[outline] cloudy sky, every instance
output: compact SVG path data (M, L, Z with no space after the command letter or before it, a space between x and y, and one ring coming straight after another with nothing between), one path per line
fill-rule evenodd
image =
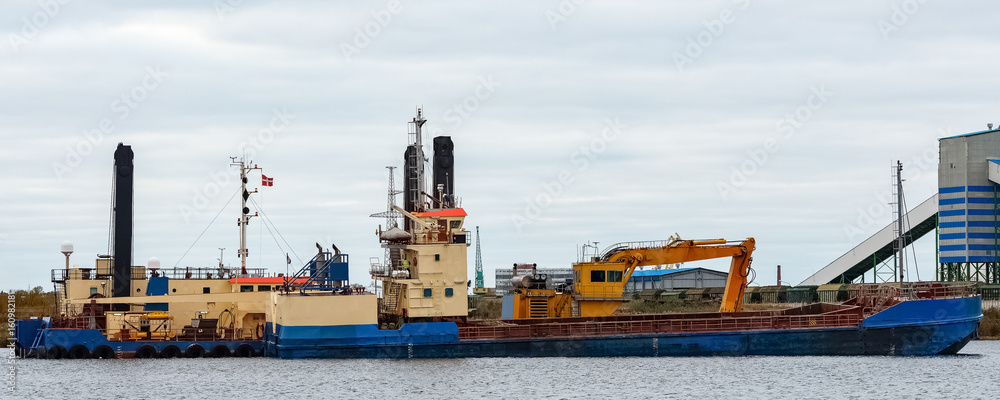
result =
M996 13L992 3L904 1L505 1L501 2L323 1L271 2L246 0L180 1L154 7L127 2L42 1L8 1L0 5L0 136L0 282L7 288L50 287L48 270L63 266L59 245L69 239L76 247L71 263L90 267L96 255L108 252L113 151L121 141L135 150L135 265L157 256L164 266L213 266L223 247L227 264L236 264L238 199L224 207L238 188L229 157L246 153L275 182L255 197L284 240L274 240L259 218L250 223L250 265L285 272L285 252L292 252L293 266L309 259L316 243L333 243L352 256L352 281L367 284L368 258L383 256L374 233L381 221L368 215L385 209L387 165L401 166L408 122L422 105L431 135L451 135L456 147L456 188L469 215L466 227L480 226L488 286L495 268L523 262L565 268L577 259L577 247L593 240L602 248L615 242L664 239L677 232L684 238L757 238L754 266L759 284L775 282L775 265L783 265L783 280L795 285L888 223L890 164L902 159L908 204L915 206L935 192L938 137L980 130L1000 118L994 111L999 37L984 26ZM930 236L916 243L920 278L933 277L934 242ZM725 270L726 261L690 264ZM470 280L475 247L469 247Z

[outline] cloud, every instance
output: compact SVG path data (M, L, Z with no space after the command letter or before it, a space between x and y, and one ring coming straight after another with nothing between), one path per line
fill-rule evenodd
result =
M233 173L228 161L270 125L274 109L285 109L296 117L266 145L255 149L254 159L276 183L257 198L291 248L276 243L256 218L251 224L251 263L283 272L284 252L294 250L305 262L316 242L333 242L352 255L352 281L368 284L366 258L383 256L373 232L381 221L367 216L385 209L385 165L401 165L408 121L418 106L424 106L429 128L453 137L456 147L456 186L470 215L467 226L481 225L488 284L495 267L525 262L568 267L580 243L662 239L676 232L691 237L757 238L755 261L760 282L773 282L773 266L782 263L784 279L795 284L854 245L841 228L874 199L871 193L887 189L889 161L903 159L905 169L933 176L933 169L905 164L935 145L942 132L972 132L995 120L992 88L996 37L963 22L991 16L984 4L927 3L886 39L879 33L878 20L892 18L893 1L814 4L753 2L681 72L671 59L726 9L737 10L741 2L722 1L687 4L632 2L584 2L553 30L545 13L560 6L558 1L491 4L401 2L402 9L349 61L340 49L387 8L388 1L360 3L296 2L245 2L220 16L209 2L175 2L165 6L67 4L24 46L0 45L2 147L0 151L0 275L14 287L42 283L63 262L57 248L66 239L77 244L73 262L88 266L95 255L107 251L112 154L118 141L131 144L137 156L135 265L155 255L167 266L214 265L220 246L230 255L237 246L234 203L222 210L236 183L228 183L186 222L181 214L219 173ZM837 94L781 145L729 200L720 199L716 186L768 139L781 136L775 124L802 105L815 85L824 85ZM566 169L576 178L519 234L511 219ZM52 170L106 118L115 126L61 181ZM573 155L599 135L609 117L629 126L581 171ZM151 66L167 74L124 119L114 103L142 84ZM30 3L0 5L0 31L17 34L39 8ZM449 111L474 97L483 77L503 83L457 124ZM915 205L935 191L935 178L909 181L908 203ZM922 240L922 275L933 272L933 242ZM219 211L219 219L183 260L179 258Z

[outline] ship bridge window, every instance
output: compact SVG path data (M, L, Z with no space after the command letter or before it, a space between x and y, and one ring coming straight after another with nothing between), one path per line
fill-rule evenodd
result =
M459 220L451 220L450 223L450 227L453 229L457 229L460 227L461 223L461 221Z
M607 282L622 282L623 278L623 271L609 271L611 270L607 271Z
M257 290L258 292L262 292L271 291L271 287L268 285L258 285Z
M241 285L240 288L240 292L253 292L253 286L251 285Z
M596 283L601 282L605 282L606 275L606 271L602 270L592 270L591 273L591 282L595 282Z

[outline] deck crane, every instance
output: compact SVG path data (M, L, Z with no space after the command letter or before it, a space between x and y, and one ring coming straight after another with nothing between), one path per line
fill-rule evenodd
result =
M747 286L755 243L753 237L742 241L710 240L688 240L676 239L665 241L620 243L610 246L600 255L573 265L573 284L563 288L549 288L546 284L547 278L542 274L527 275L513 281L516 291L512 318L526 318L594 317L611 316L624 301L623 292L625 284L637 267L681 263L685 262L728 257L732 260L719 312L738 312L742 310L743 294Z

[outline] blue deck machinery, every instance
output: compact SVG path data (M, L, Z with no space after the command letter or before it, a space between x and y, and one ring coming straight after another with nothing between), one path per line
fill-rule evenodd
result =
M303 295L308 291L323 291L327 292L346 291L350 289L348 266L349 256L340 252L336 245L332 245L334 251L324 250L321 245L317 243L317 254L294 275L288 280L290 289L297 290Z

